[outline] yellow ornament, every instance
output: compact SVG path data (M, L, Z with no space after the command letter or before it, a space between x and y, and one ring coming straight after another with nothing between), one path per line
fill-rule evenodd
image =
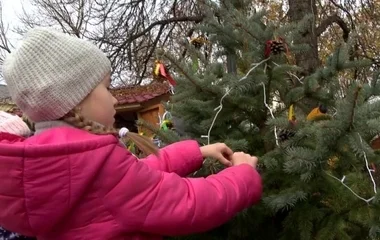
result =
M327 112L327 108L325 106L321 105L315 108L308 114L307 119L308 120L315 120L322 116L325 116Z
M334 156L330 158L330 160L329 158L327 162L330 167L330 169L335 169L336 167L336 165L339 160L337 156Z

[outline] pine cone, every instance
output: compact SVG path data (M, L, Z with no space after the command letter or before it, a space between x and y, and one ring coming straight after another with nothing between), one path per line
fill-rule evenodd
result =
M291 130L287 129L281 129L278 133L278 137L281 142L283 142L287 140L288 140L295 135L295 132Z
M190 40L190 42L196 49L200 49L206 42L207 44L207 38L200 36L201 37L194 38Z
M194 47L198 49L202 47L202 43L198 41L193 41L192 43Z
M270 48L271 49L271 53L275 55L278 54L282 53L280 52L285 52L285 47L283 42L277 41L273 40L275 41L272 41Z

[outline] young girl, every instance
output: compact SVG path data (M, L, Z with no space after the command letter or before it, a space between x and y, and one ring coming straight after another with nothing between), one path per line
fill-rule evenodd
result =
M134 141L139 148L152 154L145 159L138 160L118 142L117 131L113 129L116 99L109 93L111 67L110 62L103 52L89 42L48 29L36 28L29 32L18 50L9 55L4 62L3 74L12 98L20 108L35 124L35 135L29 138L15 142L5 140L0 143L0 214L0 224L9 230L47 240L103 239L159 239L163 236L181 235L206 231L224 223L240 211L259 201L262 190L261 179L256 169L257 158L243 153L233 153L225 144L219 143L201 147L194 141L189 140L170 145L158 151L149 140L123 129L119 134ZM211 157L217 159L229 167L217 174L204 178L186 178L186 176L200 168L205 157Z
M13 138L16 142L20 137L25 137L29 136L31 132L29 128L25 122L19 117L5 112L0 110L0 141L5 138L9 140ZM35 238L31 238L14 233L0 227L0 240L32 240Z

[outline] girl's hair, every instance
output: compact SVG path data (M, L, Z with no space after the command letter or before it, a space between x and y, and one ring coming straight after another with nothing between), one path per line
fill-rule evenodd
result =
M85 130L92 133L102 135L111 134L119 137L118 130L112 127L105 127L93 121L84 118L80 113L79 109L75 108L64 116L61 120L77 128ZM158 155L158 149L149 138L140 135L132 132L128 132L125 136L126 140L130 140L135 143L136 146L146 155L153 154Z

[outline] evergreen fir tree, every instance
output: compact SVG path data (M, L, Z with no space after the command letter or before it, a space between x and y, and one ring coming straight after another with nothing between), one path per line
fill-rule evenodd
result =
M226 224L212 231L179 239L274 239L295 240L380 239L380 198L374 175L379 174L371 170L380 160L379 153L371 147L371 142L380 131L380 103L375 97L380 95L380 86L378 74L366 84L357 83L353 78L349 88L342 93L339 81L341 73L371 66L367 61L350 61L350 42L340 44L324 66L313 73L300 79L297 74L300 69L292 63L292 54L307 47L292 44L309 18L295 25L276 25L264 22L265 14L247 9L248 1L226 1L221 4L210 2L206 7L207 18L199 29L217 51L205 56L199 46L187 45L191 58L177 59L166 52L162 54L178 72L176 92L171 101L172 115L182 119L186 131L190 137L202 143L225 142L236 151L244 151L259 157L260 163L259 170L263 176L264 194L261 204L244 211ZM212 160L207 160L202 169L193 176L200 177L219 171L222 167ZM227 59L236 66L236 71L227 65ZM327 113L318 107L327 108ZM174 141L175 135L167 141Z

